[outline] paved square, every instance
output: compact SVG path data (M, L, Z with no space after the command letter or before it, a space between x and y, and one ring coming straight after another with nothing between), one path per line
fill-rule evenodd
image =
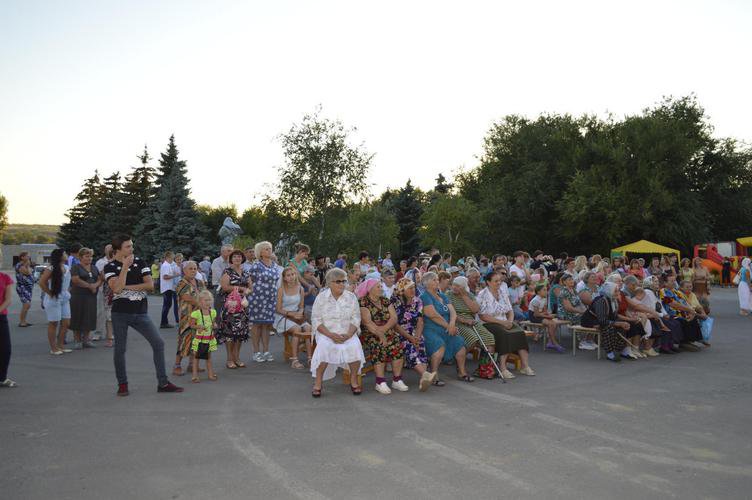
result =
M117 399L111 349L98 348L56 357L49 356L43 317L36 289L29 329L12 328L13 354L9 375L22 386L0 391L0 499L91 499L298 498L303 499L578 498L750 498L752 483L752 384L750 378L752 318L739 317L735 290L714 290L711 299L716 323L712 347L700 352L613 364L595 360L595 353L565 354L542 353L535 346L530 357L537 377L520 377L508 383L481 380L468 384L453 380L453 367L441 367L447 386L419 394L414 372L405 377L411 391L384 396L373 391L373 376L366 377L364 395L355 399L340 379L325 385L322 399L312 399L310 374L292 371L281 359L281 338L271 340L277 361L231 371L223 367L224 351L215 356L220 381L191 384L188 377L171 377L187 390L181 394L157 394L150 348L137 333L130 331L127 358L131 396ZM167 366L171 367L175 345L175 331L161 330L166 340ZM159 298L150 297L150 315L158 323ZM8 319L17 324L17 300ZM249 346L243 346L243 360L249 359Z

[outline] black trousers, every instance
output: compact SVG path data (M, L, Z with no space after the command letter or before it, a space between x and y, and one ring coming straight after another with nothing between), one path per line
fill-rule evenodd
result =
M7 375L11 354L11 345L9 325L7 315L0 315L0 382L7 380Z
M161 325L166 325L169 323L168 316L171 306L174 308L174 312L175 322L178 323L179 321L179 316L177 296L176 292L172 290L168 290L163 293L163 303L161 321Z

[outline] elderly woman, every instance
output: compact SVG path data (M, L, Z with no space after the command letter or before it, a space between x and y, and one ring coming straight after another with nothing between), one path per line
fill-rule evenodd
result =
M750 266L752 262L747 256L741 261L741 266L739 271L738 294L740 314L744 316L748 316L752 308L752 299L750 289L752 282L752 270Z
M681 328L681 338L678 345L685 350L692 352L698 351L702 345L700 342L702 338L700 326L697 320L695 310L689 305L687 300L683 293L677 287L675 274L664 273L662 276L662 281L660 293L660 300L664 307L670 318L678 322Z
M383 293L379 280L375 278L367 278L356 288L356 295L359 301L364 342L368 354L366 359L373 364L376 377L376 391L385 395L390 394L391 390L385 380L385 367L387 363L391 364L393 376L391 388L403 392L407 391L408 387L402 379L403 353L401 346L401 338L395 327L398 321L397 313Z
M708 315L710 311L710 307L708 298L710 294L710 274L707 268L703 265L703 261L700 257L693 258L693 278L692 285L694 293Z
M187 261L183 266L183 273L182 278L178 283L175 290L178 299L179 309L178 336L175 362L172 373L175 375L180 376L184 374L181 364L183 356L188 358L190 367L190 357L192 343L195 331L191 326L191 314L199 308L198 296L200 292L206 289L204 282L197 279L198 267L195 261Z
M468 288L472 294L476 295L480 292L481 288L481 274L478 268L473 267L469 269L466 273Z
M311 362L311 372L315 380L311 396L317 398L321 396L323 381L334 377L338 368L349 369L351 375L350 380L353 395L362 394L362 387L357 384L357 377L365 361L363 350L358 335L361 322L360 308L356 297L353 293L346 290L347 274L342 269L334 268L326 273L326 288L316 297L312 312L312 326L316 341L316 345Z
M467 374L465 367L466 357L466 349L463 338L458 335L458 329L456 325L457 314L454 308L446 295L439 291L439 280L437 274L432 272L426 272L422 278L422 284L425 290L421 297L424 307L424 334L427 352L430 358L431 371L437 373L440 361L448 362L453 359L456 361L458 378L466 382L474 382L473 378Z
M465 341L465 345L468 350L472 349L479 344L479 337L482 339L491 354L495 352L495 338L476 317L480 310L480 306L471 292L468 285L468 279L460 276L453 279L451 290L446 294L449 298L457 314L457 326L459 333Z
M620 287L619 314L619 319L629 323L630 327L626 334L629 344L623 351L622 356L633 359L645 358L649 356L643 353L639 348L642 338L646 336L645 325L648 320L647 315L650 311L635 298L635 294L640 285L637 276L629 275L622 277L615 274L609 277L607 281L616 283ZM652 346L652 340L646 337L647 347L648 351Z
M438 380L438 373L427 371L428 359L423 332L424 327L423 312L423 303L417 295L415 282L408 278L402 278L397 283L391 299L391 304L395 311L398 319L395 328L401 336L401 346L403 353L405 368L414 369L420 376L419 390L423 392L427 390L431 384L444 386L444 382Z
M223 306L220 315L217 341L226 345L227 355L226 368L231 369L242 368L246 365L240 361L240 348L242 343L248 341L248 312L244 306L239 307L235 310L229 311L227 299L233 291L237 290L241 297L249 296L252 289L249 271L243 270L242 266L245 260L245 256L241 250L233 250L229 257L229 265L224 271L220 281L220 290Z
M602 285L599 293L592 300L581 320L581 325L590 328L597 327L601 333L601 340L608 359L618 363L621 359L620 352L627 346L622 333L631 328L628 322L619 320L618 313L620 296L618 284L612 282L607 282Z
M79 252L79 261L70 267L71 279L71 295L70 304L71 312L70 329L74 331L75 349L91 348L95 347L89 336L92 331L96 330L97 308L97 292L102 283L103 279L97 267L92 263L93 251L88 248L82 248Z
M568 273L563 273L560 283L562 287L557 299L557 315L558 319L569 322L572 324L579 324L581 316L586 309L575 290L575 277Z
M494 335L496 350L501 358L500 366L502 370L502 377L506 379L512 379L516 377L508 370L506 363L509 353L517 353L520 358L522 365L520 373L530 376L536 375L528 363L528 347L526 338L523 329L513 322L514 315L507 291L507 284L502 282L502 277L498 271L492 271L487 276L486 281L488 286L477 296L480 307L480 318L486 328Z
M286 267L282 274L282 284L277 293L275 321L275 330L280 334L291 333L292 354L289 360L293 369L301 370L305 368L299 361L299 345L301 338L305 341L309 359L311 355L311 327L305 319L305 291L300 282L298 271L291 262L291 267Z
M281 271L272 259L273 248L270 242L264 241L255 244L255 253L258 259L249 267L249 274L253 284L253 290L249 297L249 320L252 324L252 340L254 352L253 358L255 362L274 361L273 356L269 350L270 332L273 323L277 300L277 284L281 275Z
M707 313L704 307L700 302L697 296L693 291L693 284L690 282L685 280L680 283L680 290L686 298L688 305L694 309L698 321L701 326L701 331L703 324L711 317ZM710 339L710 332L708 332L708 339L703 338L698 341L703 345L709 347L710 343L706 341ZM708 326L712 327L712 321Z

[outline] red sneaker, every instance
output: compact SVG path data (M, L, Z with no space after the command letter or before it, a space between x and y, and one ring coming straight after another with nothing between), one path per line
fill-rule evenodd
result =
M184 389L175 385L170 382L168 382L168 383L162 386L158 386L158 387L157 391L161 393L163 392L170 393L176 393L183 392Z
M123 383L118 385L118 390L116 394L116 395L121 397L128 396L129 394L128 385L127 383Z

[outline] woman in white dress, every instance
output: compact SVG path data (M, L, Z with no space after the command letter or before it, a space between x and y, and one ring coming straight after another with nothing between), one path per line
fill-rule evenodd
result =
M312 326L317 344L311 362L311 373L315 379L312 396L316 398L321 397L323 380L328 380L335 377L337 368L349 368L351 375L351 390L354 395L362 394L362 387L357 384L357 376L365 362L364 353L358 335L360 331L361 317L358 301L353 293L346 290L347 274L337 267L328 271L326 275L326 283L328 287L317 296L312 309Z
M752 261L746 256L742 261L740 271L739 269L740 277L738 287L738 293L740 312L741 315L748 316L752 307L752 301L750 295L750 291L751 273L750 264Z

